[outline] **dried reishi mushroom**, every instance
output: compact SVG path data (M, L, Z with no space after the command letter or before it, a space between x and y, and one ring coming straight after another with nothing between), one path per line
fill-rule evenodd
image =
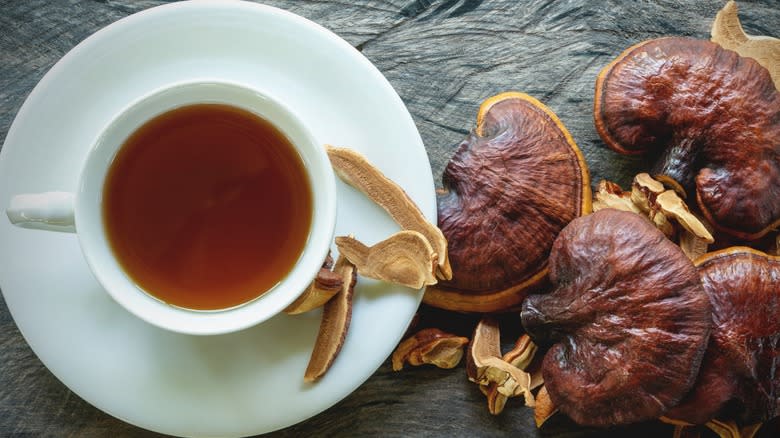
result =
M536 354L537 348L528 335L524 334L518 338L513 348L502 356L503 361L525 372ZM487 386L485 393L488 403L488 410L493 415L498 415L502 412L509 397L500 391L500 387L497 383L493 382ZM535 381L531 375L529 390L533 390L543 382Z
M661 230L668 238L673 238L675 231L674 227L669 221L666 215L661 212L656 200L659 195L665 191L663 184L657 181L644 172L636 175L632 184L631 199L659 230Z
M742 56L753 58L768 70L774 81L776 88L780 90L780 39L764 36L752 36L745 33L739 20L737 6L734 1L729 1L717 14L711 30L712 41L727 49L734 50Z
M650 221L670 239L678 242L684 253L693 260L707 252L708 245L715 241L709 230L699 218L690 212L684 201L672 190L668 190L659 182L646 173L640 173L635 176L632 186L631 192L623 192L620 186L614 183L603 180L599 183L599 187L594 199L593 210L598 211L609 208L636 213Z
M329 253L323 265L316 277L303 293L291 304L284 310L285 313L293 315L307 312L322 306L336 294L341 290L343 283L341 276L337 273L331 271L333 264L332 256Z
M605 180L599 181L598 189L595 195L592 207L593 211L598 211L609 208L641 214L643 212L631 198L631 193L627 192L623 192L622 188L616 184Z
M479 108L476 128L461 144L445 169L443 176L444 189L438 196L439 226L449 242L449 255L453 270L453 279L428 288L423 299L427 304L449 310L472 312L490 312L503 311L519 306L528 292L545 282L549 250L556 235L570 220L590 212L591 202L589 175L582 154L557 116L539 101L523 93L507 92L488 99Z
M705 426L717 434L720 438L741 438L741 432L739 428L734 421L729 421L713 420L706 423Z
M534 417L537 428L541 428L545 422L559 411L550 398L546 386L542 386L536 397L536 405L534 409Z
M702 284L712 303L713 331L701 367L697 381L690 392L680 404L666 413L667 417L696 424L703 424L720 414L727 418L737 416L742 422L751 423L765 421L780 415L780 259L746 247L735 247L708 254L696 261Z
M689 259L695 260L706 253L708 249L708 244L707 240L689 231L685 230L680 234L679 241L679 246Z
M498 392L508 397L523 396L526 406L534 407L534 398L531 392L531 375L502 359L500 349L500 330L497 320L491 317L484 317L477 325L467 350L467 358L466 367L469 380L483 386L489 386L494 383ZM488 388L480 388L487 396Z
M443 279L452 279L452 271L449 260L447 242L442 233L435 225L428 222L417 206L400 186L385 176L382 172L367 161L365 157L353 150L326 145L326 151L336 174L344 181L362 192L378 205L387 211L390 216L402 227L407 230L417 231L424 236L437 253L437 264L436 277Z
M396 233L384 240L370 247L351 237L336 237L335 242L341 254L356 266L358 273L363 276L409 287L415 289L419 289L426 285L434 284L438 281L435 276L437 261L437 254L423 235L415 231L404 230Z
M304 377L304 382L314 382L323 376L331 366L342 347L351 321L353 292L356 281L356 271L353 265L344 257L338 257L333 271L340 276L342 281L342 288L335 296L324 305L319 331Z
M463 348L469 342L468 338L458 336L448 333L436 328L428 328L419 331L399 344L392 356L392 367L394 371L401 371L405 363L414 366L429 364L445 369L455 368L463 356Z
M552 344L544 358L542 368L545 385L554 404L577 423L592 426L625 424L657 418L680 401L693 384L710 332L710 305L693 264L682 251L642 217L629 212L607 209L574 220L560 233L553 246L550 257L550 279L555 289L548 294L530 295L523 305L521 316L526 332L539 344Z
M697 217L692 214L678 194L671 190L667 190L660 194L656 198L656 202L661 212L668 218L674 219L678 223L687 231L693 235L698 237L710 244L714 242L714 238L706 227Z
M751 58L743 57L712 42L685 38L672 37L646 41L631 47L601 71L597 79L594 116L597 130L606 144L617 152L628 154L655 153L661 155L651 172L665 183L674 184L680 192L695 198L704 216L718 229L733 236L750 240L757 239L780 224L780 95L767 70Z

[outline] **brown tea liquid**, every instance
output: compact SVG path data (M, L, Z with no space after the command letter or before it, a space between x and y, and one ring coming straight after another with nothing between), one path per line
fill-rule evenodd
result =
M302 160L287 138L269 122L247 111L223 104L197 104L172 110L149 121L131 136L122 147L110 167L103 193L103 219L111 247L127 275L146 292L169 304L190 309L209 310L229 308L252 300L270 289L288 274L297 261L306 243L312 219L312 193Z

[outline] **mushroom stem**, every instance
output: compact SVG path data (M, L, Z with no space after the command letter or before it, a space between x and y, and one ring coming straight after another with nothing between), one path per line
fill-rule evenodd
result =
M698 142L694 139L684 138L680 141L673 142L671 146L664 150L662 154L656 162L651 172L658 180L670 186L684 199L695 190L695 165L698 163L696 159L700 149Z
M524 329L537 345L549 345L560 341L568 331L579 325L575 318L581 317L568 311L569 306L559 306L551 305L555 298L549 300L547 295L538 295L536 301L533 302L526 300L521 311L521 320ZM546 312L539 309L544 309L553 310L553 312ZM564 286L558 289L561 290L568 288Z

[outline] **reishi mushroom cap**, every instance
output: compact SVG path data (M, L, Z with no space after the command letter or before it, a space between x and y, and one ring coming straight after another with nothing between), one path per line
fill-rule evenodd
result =
M495 312L518 308L528 291L546 282L548 255L555 237L568 222L591 211L591 199L589 175L583 156L571 136L556 115L539 101L523 93L507 92L488 99L479 108L476 128L460 145L444 171L443 178L444 189L438 196L439 227L449 242L449 255L453 273L452 279L427 288L423 300L433 306L450 310L469 312Z
M626 154L654 153L659 156L652 172L684 194L695 197L702 212L717 229L739 238L753 241L780 224L780 96L767 69L751 58L743 57L712 42L680 37L670 37L646 41L629 48L602 70L597 79L594 114L596 128L604 142L615 151Z
M765 421L780 416L780 258L747 247L734 247L701 256L695 263L704 288L711 301L713 328L697 380L692 389L682 402L667 413L666 417L701 425L715 417L737 418L746 424Z
M650 223L635 213L606 209L572 221L555 240L550 257L550 279L555 290L546 294L530 295L523 304L521 315L523 326L536 343L551 345L543 360L542 371L546 387L553 404L580 425L606 426L632 423L657 418L680 401L694 383L711 329L711 310L694 265L683 252Z

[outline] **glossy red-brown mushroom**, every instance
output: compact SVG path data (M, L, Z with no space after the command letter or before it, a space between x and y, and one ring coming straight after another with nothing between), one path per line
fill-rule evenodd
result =
M548 294L530 295L522 306L522 324L536 343L552 344L544 358L542 368L545 385L553 404L579 424L593 426L606 426L632 423L657 418L680 401L693 384L707 343L711 325L710 305L693 264L682 251L649 222L635 213L606 209L572 221L555 240L550 257L550 279L555 289Z
M666 417L700 425L714 418L736 418L747 424L766 421L780 415L780 259L755 250L743 247L735 247L705 255L696 262L703 286L712 304L713 329L697 381L692 390L680 404L666 413Z
M591 199L589 176L583 156L570 135L556 115L536 99L521 93L503 93L486 100L479 109L476 129L462 143L444 171L443 180L444 190L438 197L439 226L449 243L449 255L453 273L452 279L427 288L423 301L434 306L450 310L470 312L496 312L518 307L528 292L546 281L548 255L555 237L569 221L590 211Z
M695 197L703 214L719 230L742 239L755 240L780 224L780 95L767 70L751 58L743 57L712 42L687 38L670 37L646 41L630 48L602 70L597 79L594 116L597 131L608 146L618 152L628 154L652 153L659 155L652 172L684 193Z

